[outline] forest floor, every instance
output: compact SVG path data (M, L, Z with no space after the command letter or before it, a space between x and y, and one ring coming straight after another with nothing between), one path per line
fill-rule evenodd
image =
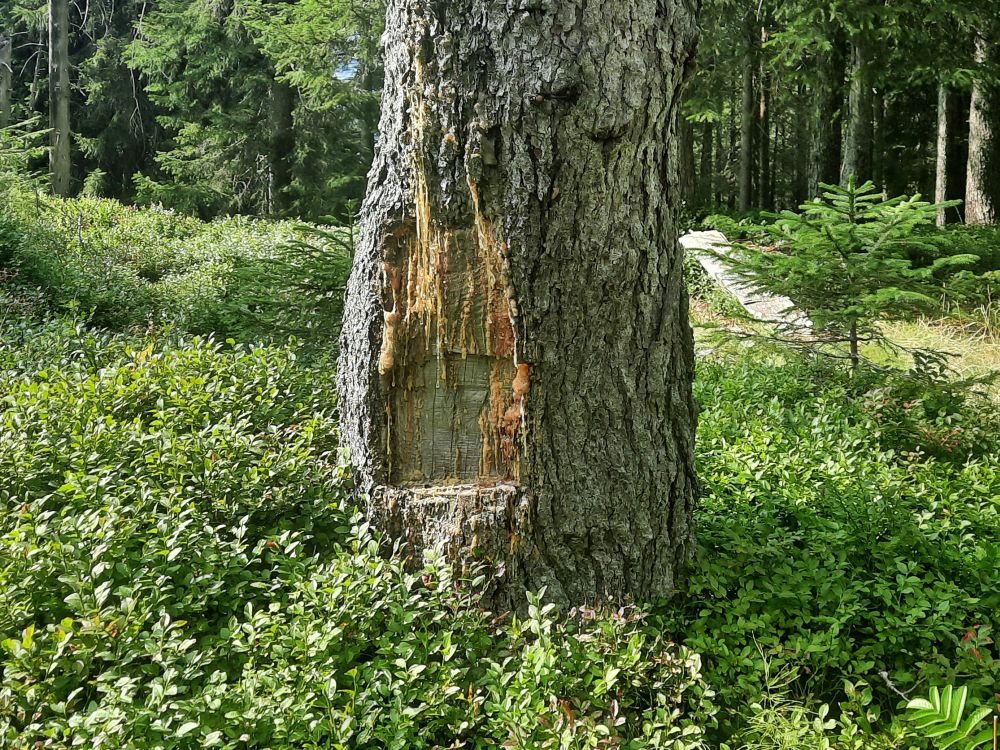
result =
M1000 370L1000 331L974 323L964 323L946 318L937 320L927 319L914 321L885 323L882 327L888 338L899 346L909 349L925 349L948 353L951 368L961 377L976 377ZM887 364L898 364L898 359L887 353L868 351L867 355L877 362L883 361Z
M481 581L457 582L445 560L431 556L415 571L400 555L384 558L377 534L360 512L339 444L333 376L339 300L349 257L329 236L310 249L291 243L288 227L234 219L213 224L86 199L38 207L33 199L0 201L0 358L0 747L97 746L160 749L291 750L306 747L592 747L765 750L834 747L845 750L908 750L926 745L915 736L898 692L926 696L929 686L967 686L971 704L990 700L1000 674L995 638L1000 606L1000 412L973 393L866 367L851 375L841 363L800 354L766 341L712 344L711 325L728 322L725 299L691 300L700 351L694 391L700 408L696 458L702 487L697 553L682 587L668 600L570 618L536 602L522 620L478 608ZM949 338L943 323L898 329L919 342ZM966 326L963 367L990 364Z
M882 332L895 348L872 344L862 345L861 353L874 365L898 368L912 368L913 358L908 352L914 350L932 351L945 355L953 376L962 379L986 377L1000 371L1000 333L989 323L969 318L959 319L942 317L938 319L925 318L908 321L892 321L881 324ZM726 335L733 333L751 336L741 341L746 346L750 346L754 335L766 337L768 325L749 325L737 316L731 315L731 305L717 299L691 299L691 321L699 350L714 349L727 340L731 344L741 339ZM1000 398L1000 383L995 383L990 390Z

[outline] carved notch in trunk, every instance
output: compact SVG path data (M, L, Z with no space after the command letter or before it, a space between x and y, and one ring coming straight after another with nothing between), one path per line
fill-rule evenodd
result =
M387 239L383 273L383 300L385 320L380 367L387 389L387 453L390 483L397 486L445 485L518 480L520 441L525 391L515 392L514 335L511 319L510 291L506 283L502 255L481 218L475 230L442 228L426 220L406 225Z

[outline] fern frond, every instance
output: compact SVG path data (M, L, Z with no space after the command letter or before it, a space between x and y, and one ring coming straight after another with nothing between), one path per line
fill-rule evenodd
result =
M989 728L976 732L993 710L989 707L977 707L968 716L964 716L968 698L968 689L965 685L957 688L950 685L939 691L936 686L929 689L928 699L918 698L909 701L907 705L911 727L922 736L930 741L936 750L977 750L993 739L993 729Z

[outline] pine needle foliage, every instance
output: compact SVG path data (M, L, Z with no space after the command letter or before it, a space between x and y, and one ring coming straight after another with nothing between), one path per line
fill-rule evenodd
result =
M852 361L857 362L859 341L881 340L878 321L908 319L938 308L943 282L978 261L973 254L945 255L939 245L939 233L931 230L939 207L956 203L934 204L922 200L920 194L886 199L871 181L858 185L853 177L845 187L823 183L820 198L800 206L800 212L787 211L766 215L775 221L764 228L776 241L772 248L737 244L729 254L719 253L715 256L759 292L788 297L809 316L822 341L849 342Z

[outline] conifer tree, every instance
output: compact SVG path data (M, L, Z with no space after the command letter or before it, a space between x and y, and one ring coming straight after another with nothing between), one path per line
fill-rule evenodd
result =
M749 245L736 245L731 253L718 253L714 255L756 290L788 298L811 319L818 337L816 343L846 343L852 367L860 363L860 343L867 341L885 341L878 324L882 321L906 319L936 307L943 278L978 261L977 255L942 255L933 232L921 231L934 225L940 205L922 200L920 195L898 197L887 200L871 181L858 185L852 176L845 187L823 183L821 199L801 205L799 212L787 211L771 215L775 222L765 228L778 243L776 252Z

